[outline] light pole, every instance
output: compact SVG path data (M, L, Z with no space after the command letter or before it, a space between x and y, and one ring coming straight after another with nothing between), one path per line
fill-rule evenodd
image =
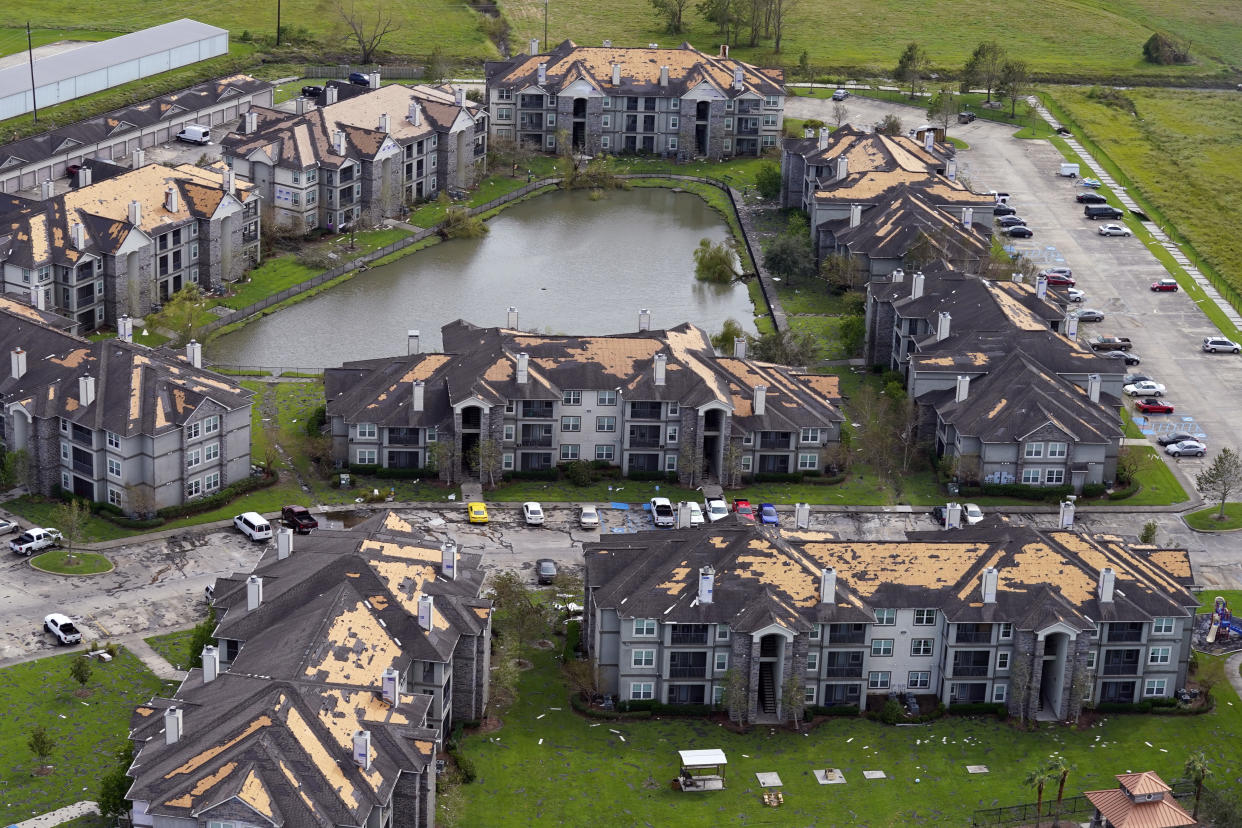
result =
M548 48L548 22L549 0L545 0L544 29L544 37L543 42L545 50Z

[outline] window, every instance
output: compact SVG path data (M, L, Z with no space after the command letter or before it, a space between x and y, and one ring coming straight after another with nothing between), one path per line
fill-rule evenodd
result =
M62 472L61 479L61 484L62 488L66 490L70 488L70 475L66 472Z
M67 433L69 430L69 422L66 418L61 418L59 422L60 422L60 430Z
M1097 655L1095 651L1088 651L1087 657L1086 668L1089 670L1094 670L1096 663L1096 655Z
M357 426L357 437L360 439L375 439L377 435L377 426L373 423L359 423Z
M741 468L743 472L751 472L754 458L749 455L741 457Z
M1041 458L1044 456L1044 443L1028 443L1025 445L1024 456L1026 459Z
M566 461L578 460L580 455L580 446L577 444L561 444L560 449L560 459Z
M1005 701L1007 696L1007 686L1003 684L994 685L993 692L993 702L997 703L1001 703Z
M1172 634L1174 631L1174 619L1170 617L1158 617L1153 620L1152 629L1152 634Z
M197 267L190 269L189 274L189 280L192 282L197 282L199 277L199 271Z
M1065 458L1067 455L1067 443L1063 442L1049 442L1047 445L1047 456L1050 458Z
M597 400L597 404L603 406L615 406L617 403L617 391L600 391L596 392Z
M877 625L895 625L896 621L895 615L897 610L890 608L880 609L875 610Z
M581 432L581 416L563 416L561 419L561 432Z
M674 111L679 111L679 105L680 101L676 98L672 98L674 99L670 99L670 109Z
M814 672L818 670L818 652L809 652L807 655L806 668L808 672Z
M820 640L821 636L821 625L815 623L809 633L809 639L813 641L816 640Z
M679 118L676 116L670 116L668 124L670 130L677 130L679 127Z
M633 624L633 636L638 637L654 637L656 634L656 621L653 619L634 619Z
M513 400L508 400L505 405L504 413L512 415L516 413L516 402Z
M734 101L730 100L726 102L726 111L734 111Z
M601 120L601 127L604 129L611 129L611 114L603 114Z
M911 648L910 652L911 656L931 656L933 651L934 640L930 638L919 638L911 640Z
M185 427L185 436L187 440L196 439L201 436L202 421L187 424Z
M193 260L197 259L199 254L199 247L197 243L193 243L190 248L190 259ZM297 198L295 193L295 198L294 203L297 204Z
M886 671L873 671L868 673L868 688L874 690L888 689L890 682L890 672Z
M596 418L596 432L616 432L616 416L602 416Z
M1038 485L1042 477L1042 470L1038 468L1024 468L1022 475L1022 483L1028 485Z
M1148 663L1153 665L1170 663L1171 647L1152 647L1149 653Z
M717 685L713 687L712 694L712 704L719 705L723 703L724 692L725 688L721 685Z
M774 108L779 106L779 96L765 96L764 101L764 106L767 108Z
M514 455L511 453L505 453L502 457L502 470L510 470L514 469Z
M666 443L671 444L677 443L679 435L679 430L677 426L668 426L666 432Z
M893 639L873 639L871 643L871 655L874 657L884 657L893 655Z
M199 495L202 493L202 483L201 479L196 479L187 482L186 487L186 495L188 499Z
M601 137L601 149L610 149L610 137L606 135Z
M195 468L201 463L201 454L200 449L197 448L186 451L186 468Z
M554 149L556 145L556 139L554 135L548 135L545 143L546 147L550 149Z
M515 424L505 424L503 427L503 440L507 442L513 442L515 439Z
M578 390L568 390L563 392L562 404L567 405L576 406L581 405L582 392Z
M678 149L678 139L674 136L670 136L667 140L667 145L669 150L674 150Z
M426 443L435 443L438 439L438 434L436 426L431 426L426 429L426 434L425 439Z
M716 640L721 641L725 641L730 640L730 628L726 625L721 624L716 626Z
M733 127L733 118L725 118L724 121L724 128L727 130L731 130ZM729 105L731 107L732 103L731 101Z
M113 458L107 458L107 468L108 476L119 479L122 475L122 466L121 461Z
M763 127L776 127L778 124L778 116L773 114L767 114L763 116Z
M120 439L119 435L109 431L106 432L106 440L108 448L120 449Z
M61 459L68 461L71 456L71 451L70 446L66 443L61 442L60 449Z
M653 682L635 682L630 684L630 700L650 700L654 698Z
M513 90L502 88L497 90L497 100L504 101L511 101L513 98Z
M678 459L676 455L668 455L665 459L665 471L676 471L677 467Z
M728 652L716 652L714 659L714 668L716 672L725 672L728 668L729 656Z
M654 666L654 661L655 651L652 649L636 649L632 651L632 667L637 668L649 668Z
M810 453L802 453L798 455L798 470L813 470L817 468L818 464L818 455Z
M1045 481L1048 484L1061 484L1064 482L1065 470L1062 468L1050 468L1046 470Z
M930 686L930 671L910 671L908 675L907 685L909 689L928 689Z
M214 472L204 477L204 489L209 492L219 489L220 485L220 472Z
M371 449L357 449L356 462L361 465L375 465L377 462L377 450L373 448Z
M1150 679L1145 681L1144 690L1144 697L1157 697L1166 695L1167 679Z
M497 120L512 120L512 109L508 107L500 107L497 111Z
M821 443L823 430L818 428L800 428L799 443Z
M212 820L207 822L207 828L237 828L236 823L225 821L216 821Z
M817 689L815 685L806 685L804 688L804 704L814 704L817 699Z
M914 626L934 626L936 617L936 609L916 609L914 612Z
M108 495L108 503L115 506L122 506L123 499L120 491L112 487L108 487L107 497Z
M675 402L669 402L667 405L667 416L679 416L679 404Z
M748 446L753 445L754 439L754 434L751 432L747 432L743 434L742 443L744 446Z
M610 462L614 460L615 456L615 447L611 444L604 444L600 445L596 445L596 459Z
M1010 656L1009 652L1001 651L1003 652L998 652L996 662L996 669L1000 671L1009 669Z
M1012 639L1013 633L1013 624L1010 622L1001 622L999 629L999 640L1008 640Z

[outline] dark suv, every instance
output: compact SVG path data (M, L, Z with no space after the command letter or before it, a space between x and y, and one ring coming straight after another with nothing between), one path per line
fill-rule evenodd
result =
M317 519L311 514L307 508L299 505L289 505L282 508L281 516L284 523L298 534L308 534L313 530L318 528Z
M367 73L359 72L353 72L348 76L349 83L361 86L370 86L370 78Z
M301 95L308 98L317 98L321 96L324 91L323 87L315 85L302 86Z

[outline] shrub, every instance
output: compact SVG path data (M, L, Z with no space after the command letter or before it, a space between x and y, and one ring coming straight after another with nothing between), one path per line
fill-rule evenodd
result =
M1185 64L1190 62L1189 46L1185 41L1163 32L1155 32L1145 43L1143 47L1144 58L1147 62L1159 65L1166 65Z
M626 475L628 479L641 482L646 481L654 481L675 483L677 479L675 472L654 471L631 471Z
M811 705L807 707L807 711L812 714L818 716L841 717L857 717L860 713L860 708L855 705L840 705L828 707L816 705Z
M479 238L486 234L489 229L482 219L477 216L471 216L466 208L453 206L448 208L445 218L441 224L438 232L444 239L465 238Z
M579 460L571 462L566 465L564 470L568 479L576 486L583 487L590 485L592 481L592 475L590 465L584 461Z
M326 406L318 406L312 413L305 423L305 430L307 435L313 437L318 436L326 423Z
M581 633L581 621L573 620L566 625L566 639L562 654L563 660L567 662L575 659L577 651L579 646Z
M545 470L523 471L519 470L503 472L502 479L507 481L520 480L557 481L559 472L555 469L549 469Z
M879 712L878 717L879 721L886 724L893 725L905 718L905 712L900 702L893 698L889 698Z
M763 198L771 200L776 198L780 195L782 183L780 167L773 162L765 161L759 167L755 174L755 183L759 193Z
M1158 531L1158 524L1153 520L1145 523L1140 536L1140 542L1146 544L1150 544L1154 542Z
M396 468L376 467L373 472L376 477L386 479L416 479L429 478L434 480L438 478L437 468L425 466L413 468Z
M759 483L798 483L802 482L803 475L800 473L756 473L754 476L754 482Z
M1006 711L1004 703L961 703L949 705L947 709L949 714L964 716L983 715L1004 716Z
M240 496L258 489L274 485L277 481L277 475L268 473L260 476L250 476L226 487L215 494L160 509L156 515L165 520L173 520L220 508Z
M1130 497L1139 491L1141 487L1138 483L1133 483L1125 488L1116 490L1108 494L1108 500L1121 500Z
M1103 484L1084 484L1082 492L1083 498L1096 498L1104 496L1107 492L1107 487Z

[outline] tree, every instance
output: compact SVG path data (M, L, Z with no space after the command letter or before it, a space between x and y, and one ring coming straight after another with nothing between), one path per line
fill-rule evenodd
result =
M1035 827L1039 828L1041 822L1043 797L1045 786L1054 779L1046 764L1038 767L1028 773L1024 780L1024 784L1037 789L1037 806Z
M956 97L950 89L944 87L930 100L927 112L930 123L941 127L947 132L950 124L954 122L959 109Z
M1005 50L994 41L984 41L978 45L965 65L963 72L963 92L972 87L985 87L987 94L987 102L991 102L991 95L998 82L1006 56Z
M684 27L683 19L686 8L689 4L689 0L649 0L659 17L664 18L666 30L670 33L677 34L682 32Z
M697 487L701 481L705 465L705 458L702 446L689 435L683 435L683 441L680 447L678 459L678 468L686 486L691 487Z
M1010 676L1010 698L1017 702L1018 713L1020 724L1025 726L1027 719L1029 704L1028 694L1032 676L1031 654L1016 648L1012 660Z
M875 131L879 134L891 136L899 136L903 134L903 126L901 120L895 114L889 113L876 125Z
M191 638L187 646L188 650L185 663L188 669L202 666L202 652L205 647L215 643L214 631L216 626L216 616L214 606L209 606L206 618L192 629Z
M45 765L47 759L52 753L55 748L55 742L43 725L37 725L29 734L27 745L30 750L40 761L41 765Z
M1016 103L1026 95L1029 84L1029 71L1025 62L1020 60L1006 60L1002 67L998 83L998 92L1011 103L1011 118L1016 116Z
M774 53L780 53L783 34L788 16L797 4L798 0L768 0L768 6L771 23L771 30L774 40L773 49Z
M820 274L835 292L840 293L859 287L862 283L863 275L857 261L847 252L842 250L827 254L823 259L820 266Z
M709 239L703 238L693 253L696 278L701 281L724 283L730 282L738 275L735 266L736 257L733 249L729 242L725 241L714 243Z
M740 486L742 470L741 461L744 451L739 441L729 440L723 449L720 473L720 483L723 488L735 488Z
M394 18L392 9L388 5L377 2L365 2L360 6L356 0L337 0L337 14L348 29L346 40L354 42L359 53L359 62L364 65L372 63L375 54L386 36L400 28Z
M915 97L921 91L923 78L927 72L930 62L928 55L918 42L912 41L905 48L894 71L894 78L900 82L909 86L911 99Z
M1185 760L1184 771L1187 779L1195 783L1195 799L1191 818L1197 820L1200 800L1205 780L1210 776L1212 772L1205 755L1203 751L1194 751Z
M438 45L433 48L432 54L429 57L426 70L428 80L438 83L443 83L448 72L448 62L444 56L442 48Z
M715 24L717 33L725 38L726 43L731 43L736 40L737 29L741 21L736 9L741 0L701 0L695 7L699 14L706 20Z
M818 358L819 346L813 335L806 332L800 332L787 329L783 331L764 334L752 342L754 359L790 366L808 366Z
M740 725L745 723L749 710L749 701L747 689L747 679L737 668L731 666L725 673L723 677L724 689L723 702L728 711L730 720Z
M832 118L837 128L840 128L845 122L848 116L848 112L846 104L842 101L834 101L832 107Z
M1046 764L1046 769L1052 779L1056 780L1058 785L1057 796L1053 822L1054 828L1059 824L1065 785L1069 774L1074 768L1063 755L1058 753L1049 758Z
M441 478L451 485L459 481L461 477L460 460L460 450L454 438L450 435L444 435L448 439L441 439L434 443L429 453L432 466L438 470Z
M578 692L583 699L590 699L597 691L594 669L590 661L573 659L566 662L562 669L565 676L572 689Z
M494 440L488 439L482 439L471 448L469 461L471 466L479 476L482 483L489 487L494 488L502 471L503 450L501 444Z
M798 69L800 77L806 82L811 82L813 87L813 74L809 59L809 55L808 51L804 49L799 55L798 64Z
M722 353L731 356L734 351L734 344L736 339L746 337L740 324L736 319L727 318L723 324L721 331L710 338L714 347Z
M791 676L783 682L780 702L783 716L794 724L797 730L801 731L801 722L805 706L805 691L803 686L795 680L796 676Z
M128 761L115 767L100 780L100 787L98 797L98 803L101 815L111 820L128 812L130 808L126 795L133 782L127 774L127 770L130 763Z
M757 190L762 197L768 199L774 199L780 196L782 185L782 180L780 167L772 161L763 161L755 173L755 181Z
M1219 509L1216 520L1225 520L1224 508L1229 496L1242 485L1242 459L1233 449L1225 447L1221 450L1208 468L1195 477L1196 487L1205 495L1211 496L1219 501Z
M93 674L93 666L89 657L83 656L72 659L70 663L69 673L72 678L79 683L80 687L84 689L86 685L90 680Z
M75 551L83 538L86 526L91 517L90 508L86 501L75 497L55 507L53 519L62 536L61 542L66 549L66 563L72 565L76 562Z
M190 284L173 294L164 304L162 309L147 320L148 327L163 330L170 334L175 345L183 346L196 336L202 325L197 321L206 306L201 292L196 282Z
M7 490L19 486L30 486L30 470L29 454L25 449L11 450L0 449L4 453L0 457L0 490Z
M838 329L838 336L840 344L845 353L849 355L857 355L862 351L866 336L865 319L860 315L851 315L843 319Z
M786 232L775 237L768 244L764 252L763 265L773 277L782 279L791 284L812 278L816 272L814 256L808 234L797 234Z
M1156 521L1152 520L1146 522L1143 527L1140 537L1140 542L1144 544L1151 544L1155 541L1159 527Z

